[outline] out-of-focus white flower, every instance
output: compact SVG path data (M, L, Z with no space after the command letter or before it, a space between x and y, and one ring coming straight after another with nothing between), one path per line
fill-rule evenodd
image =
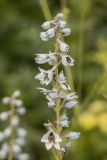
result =
M16 154L21 152L21 147L19 145L15 144L12 145L13 153L15 153Z
M76 132L71 132L67 134L63 137L65 137L71 140L78 139L80 137L80 133Z
M70 57L72 56L62 54L60 54L61 58L61 61L64 66L73 66L74 64L74 59Z
M21 137L25 137L27 134L26 130L23 128L18 128L17 131L18 136Z
M68 27L67 26L67 25L66 21L60 21L59 23L59 27L62 28Z
M20 121L18 116L14 116L13 118L12 116L11 123L12 126L17 126L19 124L19 120Z
M7 120L9 116L9 112L5 112L7 111L0 113L0 120L3 121Z
M1 149L5 151L7 154L9 150L9 145L7 143L3 143L1 147Z
M29 156L27 153L22 153L18 155L18 160L29 160L30 157Z
M45 30L47 29L50 28L51 24L51 21L47 21L45 22L40 26Z
M12 132L12 129L9 127L5 129L4 132L4 136L7 137L11 136Z
M63 127L69 127L69 123L70 123L68 120L68 118L66 114L62 115L58 123Z
M55 36L55 29L53 28L51 28L46 31L48 35L49 38L51 38Z
M11 104L11 105L19 107L23 105L23 101L19 99L12 98L10 102Z
M64 16L64 14L62 13L58 13L54 18L55 20L62 19Z
M41 32L40 34L40 38L44 41L48 41L49 39L47 32Z
M71 33L71 29L69 28L63 28L61 31L61 32L63 35L64 36L69 36Z
M13 97L15 97L15 98L21 95L21 92L18 90L17 90L13 93Z
M2 132L0 132L0 142L4 140L5 136L4 138L4 133Z
M17 113L21 114L19 115L24 115L26 113L26 109L23 107L18 107L16 111L17 111Z
M59 45L61 51L64 52L68 52L69 48L69 46L65 43L58 39L57 40L57 41Z
M60 144L59 144L62 140L62 138L56 133L51 129L42 137L41 142L45 143L46 149L48 150L52 148L52 146L56 148L58 150L60 150Z
M40 73L35 76L35 79L41 80L40 81L42 85L44 84L47 85L53 80L53 70L52 69L48 70L46 70L39 68L39 69L41 73Z
M10 103L10 97L5 97L2 99L2 103L5 105Z
M15 143L19 145L20 146L24 146L26 142L25 141L24 137L18 137L15 141Z
M67 102L62 106L67 109L68 109L72 108L76 106L78 102L74 100L71 100Z
M5 159L7 155L6 151L4 150L0 150L0 159Z
M71 100L79 97L76 95L76 92L71 92L73 93L66 94L65 100L66 99L67 100Z

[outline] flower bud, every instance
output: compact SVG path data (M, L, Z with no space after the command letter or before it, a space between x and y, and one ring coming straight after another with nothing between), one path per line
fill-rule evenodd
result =
M47 29L50 28L51 22L49 21L44 22L41 26L45 31Z
M55 36L55 30L52 28L47 30L47 35L48 33L49 38L51 38Z
M40 38L44 41L48 41L49 39L48 34L45 32L41 32L40 34Z
M63 30L61 31L64 37L65 36L69 36L71 33L71 29L69 28L63 28L65 29L61 29Z
M0 115L0 120L4 121L7 120L8 116L9 116L8 112L2 112Z
M66 21L60 21L59 23L59 27L62 28L68 27L67 26L67 25Z
M68 52L69 48L69 46L65 43L58 39L57 40L57 41L59 45L61 51L64 52Z
M56 20L61 19L65 16L64 15L63 13L61 13L57 14L54 18Z

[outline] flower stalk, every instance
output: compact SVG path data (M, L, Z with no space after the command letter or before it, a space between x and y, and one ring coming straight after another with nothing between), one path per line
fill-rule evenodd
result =
M67 134L63 135L63 128L65 127L69 127L69 123L70 123L68 120L67 111L71 108L75 107L77 103L77 97L75 92L71 92L71 87L67 84L67 80L65 76L64 75L64 71L60 68L62 68L62 66L68 67L66 66L73 66L74 64L74 60L71 56L67 54L69 47L66 43L62 41L63 37L70 35L71 31L71 29L67 27L67 25L66 21L62 20L64 15L62 14L64 13L60 13L56 15L52 21L47 21L42 24L42 28L46 31L40 33L40 37L43 41L47 41L54 37L55 37L55 47L54 52L50 52L45 54L41 53L36 54L36 58L35 59L36 63L41 64L41 65L47 63L52 67L47 70L43 69L39 67L40 73L38 73L35 77L35 79L38 79L42 85L49 85L52 81L54 82L53 87L54 88L50 90L45 88L37 88L46 96L47 102L49 107L55 111L55 115L56 117L54 122L52 124L49 120L49 122L44 124L48 131L47 132L41 139L41 142L45 143L46 149L48 150L52 149L53 156L54 156L56 160L62 160L64 154L69 146L68 143L71 140L79 138L80 133L75 132L71 132Z

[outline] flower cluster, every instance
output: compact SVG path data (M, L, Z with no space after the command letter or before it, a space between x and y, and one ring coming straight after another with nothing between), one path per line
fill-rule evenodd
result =
M26 130L23 128L19 126L20 120L20 116L24 115L26 112L25 106L24 108L23 105L23 101L17 98L20 96L20 91L18 90L16 90L12 95L11 97L5 97L2 99L2 103L5 105L9 106L11 108L7 111L4 111L0 113L0 121L6 121L6 125L7 124L9 125L2 131L0 131L0 159L3 160L7 158L7 157L11 157L11 159L16 158L14 159L21 160L29 160L29 155L27 153L23 153L23 146L24 146L26 142L25 138L27 134Z
M41 84L46 86L50 84L52 81L53 87L51 90L44 88L38 88L46 97L47 103L49 107L53 108L56 114L56 118L55 125L50 122L46 123L45 122L45 126L48 130L48 132L42 137L41 142L45 143L46 149L48 150L52 148L52 147L56 149L55 152L59 151L58 152L57 156L60 156L60 160L62 155L61 154L65 152L67 147L69 146L68 144L69 140L71 140L79 138L80 134L81 133L75 132L71 132L64 135L62 133L62 128L65 127L69 127L69 123L70 123L68 119L67 112L69 109L74 107L78 104L76 99L78 98L75 92L71 92L71 86L67 84L67 80L64 74L64 71L60 68L63 66L73 66L74 64L74 59L69 55L67 53L69 50L69 45L64 42L63 41L63 37L66 36L70 35L71 31L71 29L67 27L67 25L66 21L62 20L63 18L63 13L60 13L56 15L52 21L47 21L42 24L42 28L46 31L40 33L40 36L43 41L47 41L52 38L55 37L55 49L53 52L49 51L49 53L37 53L35 59L36 63L41 64L48 63L50 67L49 68L48 70L43 69L39 67L40 74L39 72L35 77L35 79L39 80Z

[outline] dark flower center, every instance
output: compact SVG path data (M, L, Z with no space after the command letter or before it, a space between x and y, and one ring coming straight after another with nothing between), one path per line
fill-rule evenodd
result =
M66 57L66 61L69 63L71 63L71 59L68 57Z
M49 80L48 73L44 73L44 80Z
M53 134L53 133L52 131L49 135L48 140L51 142L55 142L55 138Z

